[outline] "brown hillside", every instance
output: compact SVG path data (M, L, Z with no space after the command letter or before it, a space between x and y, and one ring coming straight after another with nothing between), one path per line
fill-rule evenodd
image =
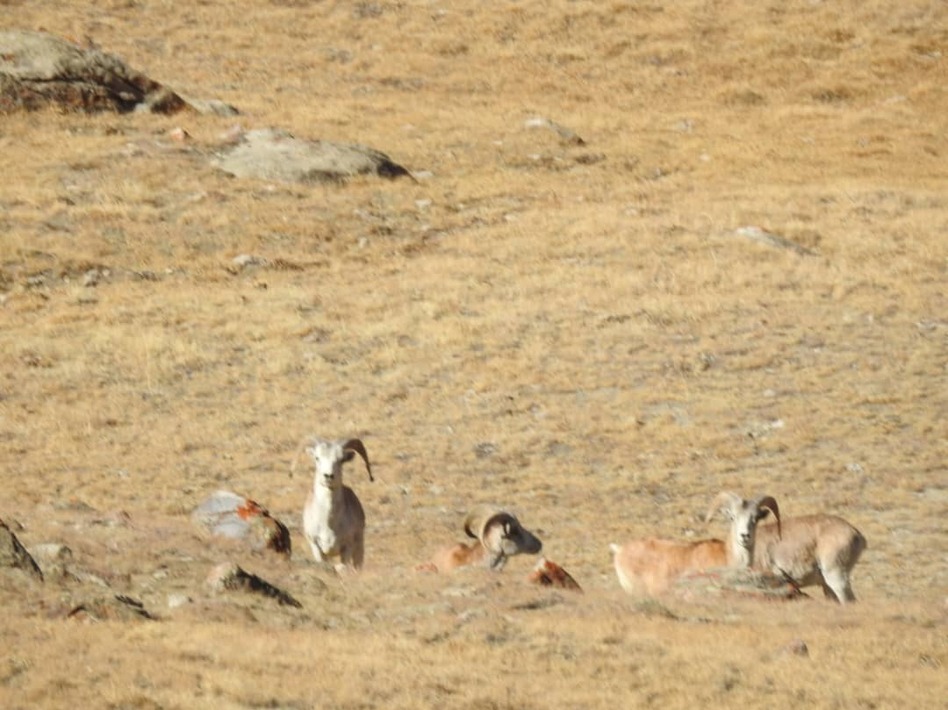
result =
M0 569L0 708L707 708L718 707L937 708L948 698L948 7L931 0L546 2L224 2L0 0L0 29L40 30L96 46L183 95L220 98L242 115L17 113L0 117L0 458L5 486L0 516L26 547L64 543L73 557L39 582L19 569ZM618 588L607 544L652 534L675 538L722 536L725 524L700 522L709 500L721 489L775 496L784 517L829 509L855 524L869 541L852 581L859 603L842 609L821 597L783 604L714 596L703 602L634 600ZM356 464L346 469L368 517L365 570L341 578L315 565L299 530L310 474L289 472L300 438L361 436L373 461L374 484ZM370 145L411 171L415 180L358 176L343 184L286 184L229 177L211 164L238 123L245 129L279 127L297 137ZM535 558L513 558L501 574L469 569L442 576L413 571L440 546L463 539L463 514L481 501L508 505L585 591L580 595L526 584ZM289 562L203 535L188 519L193 508L218 488L253 498L290 527L294 554ZM227 560L292 594L302 609L242 592L215 592L204 578Z

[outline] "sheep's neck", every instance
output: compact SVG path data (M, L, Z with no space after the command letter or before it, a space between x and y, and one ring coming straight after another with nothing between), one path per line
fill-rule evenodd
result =
M326 510L335 510L341 506L342 491L342 487L332 489L320 483L314 482L312 493L313 499L319 509Z
M733 531L729 537L728 548L728 565L732 568L748 568L752 566L754 544L753 539L749 548L742 546L739 535Z

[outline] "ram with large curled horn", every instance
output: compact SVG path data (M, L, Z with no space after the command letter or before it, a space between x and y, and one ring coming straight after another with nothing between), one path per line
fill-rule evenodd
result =
M494 571L502 570L511 556L522 554L538 554L542 548L542 542L532 532L525 528L515 516L503 508L493 505L483 504L473 507L464 519L463 528L467 536L474 540L470 544L458 543L438 550L429 562L420 565L415 569L428 571L445 572L461 567L483 565Z
M362 504L353 489L343 484L343 464L352 460L357 453L364 460L370 481L374 481L370 462L364 443L358 438L331 440L308 436L301 444L290 467L293 472L300 455L305 451L313 461L315 468L313 480L303 512L303 532L317 562L327 562L337 558L336 570L346 568L359 569L363 566L364 554L365 514Z

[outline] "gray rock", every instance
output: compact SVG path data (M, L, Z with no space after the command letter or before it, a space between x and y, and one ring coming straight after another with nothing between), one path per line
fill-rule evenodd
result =
M216 101L190 101L158 82L127 66L119 59L92 47L83 47L43 32L9 30L0 32L0 113L22 110L36 110L52 106L71 111L91 113L105 111L124 113L139 111L171 115L185 109L230 116L237 111Z
M392 161L386 154L365 146L324 141L298 139L283 129L258 129L242 133L233 145L212 161L217 168L238 178L252 178L282 182L316 183L323 182L340 182L357 175L372 174L388 178L411 176L408 170Z
M526 120L524 126L529 129L543 128L555 132L564 142L577 145L585 145L585 140L578 135L571 129L554 122L547 118L541 117L535 117Z
M185 594L181 593L173 593L168 595L167 600L168 609L175 609L193 603L192 598Z
M62 563L70 561L73 557L72 550L66 545L59 543L43 543L32 546L29 550L34 559L38 561L41 565L48 563Z
M98 597L87 600L71 608L66 614L66 618L70 619L94 622L106 620L117 621L157 620L144 606L141 601L125 595L116 594L108 596Z
M778 655L783 656L790 656L809 657L809 650L806 642L801 639L794 639L794 640L786 644L779 650Z
M792 251L802 256L813 256L817 253L806 247L796 243L778 234L764 230L756 226L745 226L734 229L734 234L772 247L787 249Z
M279 604L302 608L301 604L288 593L278 588L254 574L246 572L234 562L225 562L214 567L208 575L207 580L208 585L217 592L237 590L241 590L259 594L275 599Z
M72 550L64 544L56 543L41 543L30 547L29 552L33 558L39 565L45 577L49 578L62 577L67 574L67 567L73 560Z
M255 501L230 491L219 490L207 498L192 512L191 519L193 523L208 530L211 534L228 538L248 541L254 549L267 549L287 556L291 555L291 541L288 529L283 523L271 516L268 510Z

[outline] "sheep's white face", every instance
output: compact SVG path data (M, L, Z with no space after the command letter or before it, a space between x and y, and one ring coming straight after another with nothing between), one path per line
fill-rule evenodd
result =
M756 527L758 518L756 509L743 509L738 512L733 523L735 534L740 546L750 552L752 552L756 534Z
M770 511L766 508L762 508L754 501L741 500L730 507L724 509L724 513L732 522L732 534L739 547L746 551L748 555L752 557L756 536L757 523L767 516Z
M714 499L705 520L710 521L719 511L731 522L728 540L729 556L733 558L730 563L734 566L749 566L753 560L757 526L758 522L771 513L776 517L778 538L780 534L780 517L777 502L772 496L761 496L753 500L746 500L731 492L723 491Z
M315 485L338 490L342 485L342 465L353 457L353 452L344 450L341 443L321 441L305 449L312 458L315 465Z

